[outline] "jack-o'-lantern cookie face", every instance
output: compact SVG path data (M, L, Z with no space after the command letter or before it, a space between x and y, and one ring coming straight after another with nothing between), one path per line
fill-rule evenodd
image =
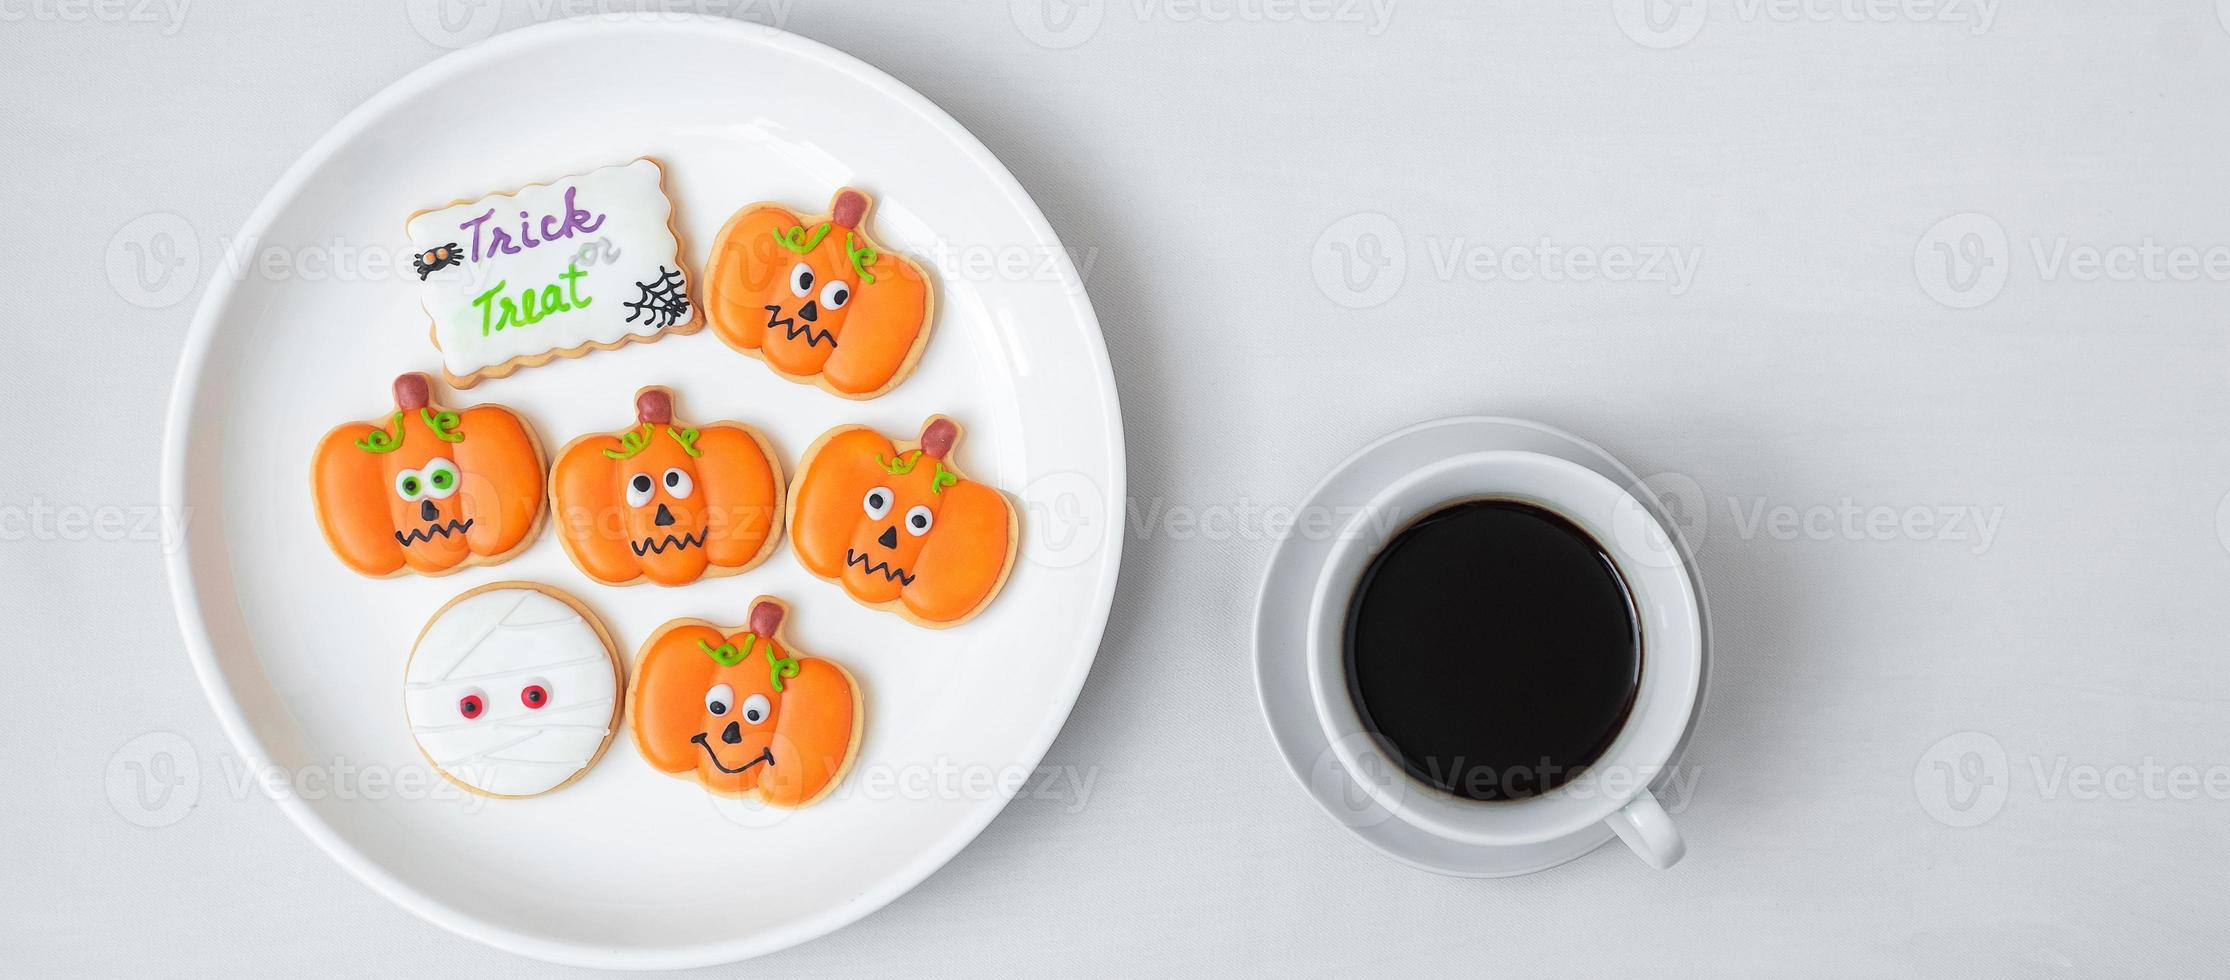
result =
M926 274L911 258L878 248L863 228L871 198L856 189L839 189L826 216L803 215L775 203L749 205L730 219L714 242L706 283L708 316L717 334L733 349L766 361L779 375L851 398L873 398L896 386L914 366L929 336L933 301Z
M321 440L312 463L312 489L323 534L337 556L353 570L381 578L407 572L440 576L468 566L501 562L534 540L543 516L543 455L533 431L513 412L496 404L451 411L432 402L429 378L416 373L400 376L394 384L395 411L383 418L338 426Z
M644 758L662 772L697 780L709 791L726 796L757 795L764 803L794 808L820 800L838 783L856 755L863 716L861 690L851 675L834 662L798 653L781 633L787 606L764 595L751 604L747 627L733 631L696 619L675 620L662 626L642 647L628 712L631 733Z
M651 386L636 394L637 424L620 432L583 436L562 448L552 468L549 493L566 552L583 572L602 583L617 585L649 581L671 586L747 570L771 553L779 537L784 491L781 468L764 436L748 425L728 421L689 427L676 419L670 390Z
M1018 541L1018 518L1012 502L999 490L964 478L951 457L961 433L956 422L932 415L917 442L896 443L870 428L846 425L823 435L801 461L788 515L793 546L801 563L817 576L837 583L862 604L894 611L918 624L938 629L957 625L975 615L996 595L1011 570Z

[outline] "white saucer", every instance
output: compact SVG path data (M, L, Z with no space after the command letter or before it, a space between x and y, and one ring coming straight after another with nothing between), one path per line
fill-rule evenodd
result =
M1482 846L1449 840L1408 822L1377 804L1331 749L1313 708L1305 655L1311 592L1333 543L1328 538L1289 533L1273 553L1258 596L1254 636L1258 698L1276 743L1302 786L1325 812L1374 848L1402 862L1437 873L1471 877L1504 877L1546 870L1575 859L1615 838L1604 823L1560 839L1523 846ZM1708 603L1693 557L1676 524L1630 470L1597 446L1548 426L1511 418L1459 417L1426 422L1392 433L1357 452L1333 470L1312 492L1301 512L1342 513L1369 500L1381 487L1423 465L1461 453L1495 450L1529 451L1557 457L1591 468L1623 487L1629 487L1673 539L1693 582L1702 628L1703 682L1698 686L1696 710L1658 783L1670 782L1692 733L1709 686L1710 634Z

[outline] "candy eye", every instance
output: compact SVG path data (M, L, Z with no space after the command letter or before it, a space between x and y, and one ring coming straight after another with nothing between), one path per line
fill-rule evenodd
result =
M399 497L406 501L416 501L426 492L426 479L420 471L415 469L406 469L396 475L395 489Z
M801 262L795 265L790 273L790 288L795 296L804 297L810 294L815 278L812 269L808 264Z
M630 507L642 507L649 503L656 486L651 475L639 472L631 477L627 486L626 499Z
M707 692L705 697L706 711L715 716L725 716L734 704L733 691L729 684L722 683L712 686Z
M742 707L742 716L744 721L749 724L756 725L766 720L771 712L771 705L768 698L762 694L753 694L744 701Z
M676 499L687 499L693 491L693 482L688 474L677 468L666 470L663 476L663 482L669 494Z
M933 524L934 516L926 506L917 505L907 511L904 523L909 534L916 537L926 534Z
M841 281L831 281L824 286L820 295L821 307L826 310L833 310L842 308L848 301L851 295L849 287Z
M549 703L549 693L547 687L540 683L533 683L521 689L520 696L522 703L529 709L541 709Z
M868 491L863 500L863 510L869 519L880 520L888 514L892 505L892 493L888 488L874 487Z
M457 490L460 480L459 472L455 464L445 458L437 457L426 464L422 471L422 479L424 483L426 496L436 499L446 499Z
M467 720L474 720L481 716L486 709L487 705L484 694L476 689L465 692L458 700L458 709L461 716Z

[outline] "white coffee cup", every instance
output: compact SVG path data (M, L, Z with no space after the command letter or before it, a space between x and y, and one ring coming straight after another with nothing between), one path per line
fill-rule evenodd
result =
M1317 717L1339 762L1377 803L1396 816L1446 839L1481 846L1528 845L1558 840L1602 821L1653 867L1668 868L1683 856L1686 844L1649 786L1664 774L1696 708L1703 670L1703 628L1697 597L1681 552L1653 515L1625 489L1585 465L1526 451L1489 451L1440 459L1391 483L1348 520L1335 539L1312 596L1306 656ZM1406 776L1380 739L1368 732L1348 690L1344 644L1349 601L1363 572L1381 547L1408 524L1454 503L1486 499L1514 500L1556 512L1587 532L1610 555L1634 600L1642 642L1641 670L1634 705L1609 747L1579 773L1550 792L1515 800L1479 801L1462 798Z

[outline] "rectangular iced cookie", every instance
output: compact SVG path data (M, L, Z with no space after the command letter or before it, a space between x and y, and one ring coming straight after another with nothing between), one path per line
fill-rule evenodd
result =
M462 389L546 361L697 330L703 324L690 277L680 258L682 249L659 162L647 158L416 213L405 224L424 303L449 384Z

